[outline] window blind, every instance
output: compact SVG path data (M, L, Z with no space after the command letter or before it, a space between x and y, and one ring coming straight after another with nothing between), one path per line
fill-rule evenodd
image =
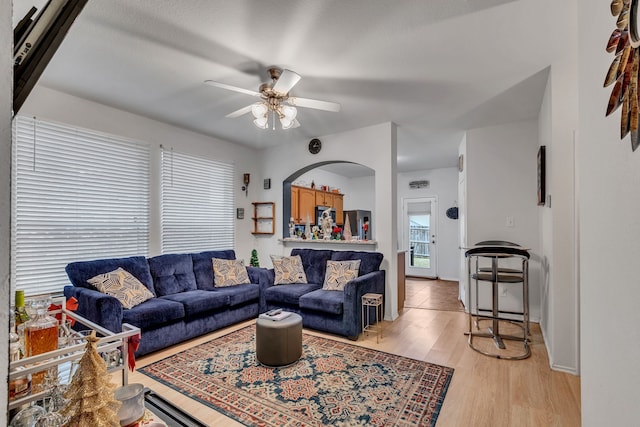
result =
M14 121L13 167L12 174L12 253L11 269L13 289L24 289L26 294L60 293L69 282L65 272L65 265L74 261L148 254L149 230L149 168L150 150L148 144L87 130L25 117L17 116Z
M162 253L175 253L234 248L234 199L233 186L234 166L230 164L177 152L170 150L163 150L162 155L161 225L162 233Z

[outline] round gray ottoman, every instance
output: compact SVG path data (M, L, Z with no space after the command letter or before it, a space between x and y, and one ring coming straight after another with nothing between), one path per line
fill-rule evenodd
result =
M297 361L302 356L302 318L299 314L291 313L288 317L276 321L268 319L258 318L256 324L256 357L259 362L265 366L274 367L289 365Z

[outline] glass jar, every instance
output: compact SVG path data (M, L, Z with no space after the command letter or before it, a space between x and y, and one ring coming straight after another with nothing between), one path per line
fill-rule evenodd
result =
M31 390L31 374L21 377L15 378L9 381L9 401L21 398L30 394ZM15 328L15 317L13 311L10 315L9 350L10 348L9 358L10 362L18 361L21 357L21 352L20 339Z
M50 298L32 300L30 306L33 316L25 325L24 330L24 341L26 356L30 357L58 349L58 323L56 319L48 315L47 311L50 304ZM32 388L34 392L42 391L45 381L46 370L32 374ZM57 368L49 368L49 374L57 376Z

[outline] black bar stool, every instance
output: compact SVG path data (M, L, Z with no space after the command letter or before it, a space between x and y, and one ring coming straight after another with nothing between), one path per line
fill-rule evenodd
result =
M508 242L486 241L481 243L487 245L475 247L466 251L467 265L469 284L472 279L475 283L475 304L473 309L471 303L472 297L471 286L469 290L467 299L469 310L469 329L467 333L469 346L476 351L487 356L503 359L518 360L527 358L531 354L528 341L529 333L528 261L530 256L528 251ZM510 284L522 284L522 312L501 310L499 306L499 283ZM498 349L507 349L503 340L521 341L523 345L523 351L515 355L510 355L495 353L483 350L474 344L473 337L489 338L493 339ZM482 309L479 305L479 282L487 282L491 283L492 296L490 309ZM517 335L500 333L500 321L516 325L522 329L522 336ZM480 332L479 321L488 320L492 322L487 332ZM513 268L513 262L509 262L509 267L504 266L510 260L516 259L521 262L521 268ZM505 314L522 316L522 321L504 317ZM490 266L485 265L490 261Z

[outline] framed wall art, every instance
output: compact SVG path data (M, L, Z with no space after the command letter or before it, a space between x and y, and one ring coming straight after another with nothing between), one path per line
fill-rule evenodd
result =
M540 146L538 151L537 158L537 198L539 206L544 206L546 197L546 190L545 186L546 182L546 150L545 146Z

